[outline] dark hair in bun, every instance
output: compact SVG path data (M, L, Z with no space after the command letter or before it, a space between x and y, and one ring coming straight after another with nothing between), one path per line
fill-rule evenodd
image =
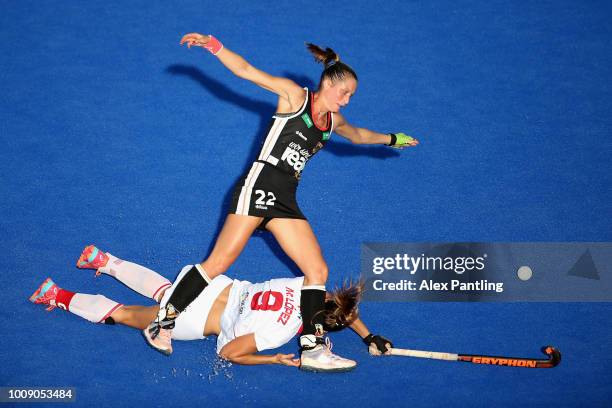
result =
M327 78L333 83L343 80L348 76L352 76L356 81L358 80L357 75L351 67L341 61L339 55L332 49L328 47L324 50L320 47L311 43L306 43L306 46L317 62L322 63L325 67L320 77L319 88L323 80Z

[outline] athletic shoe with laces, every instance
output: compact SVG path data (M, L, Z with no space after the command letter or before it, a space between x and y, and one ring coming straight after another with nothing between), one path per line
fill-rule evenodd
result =
M318 372L344 372L349 371L355 368L357 364L355 361L341 357L331 352L332 348L332 344L327 336L324 341L320 336L308 335L302 337L300 341L303 346L313 341L312 336L314 339L315 347L303 349L301 355L301 362L300 369L305 371Z
M104 252L100 250L94 245L90 245L85 247L77 262L77 267L84 269L98 269L102 267L106 266L109 258ZM102 272L96 271L96 277Z
M165 313L160 318L159 314L154 321L146 328L142 332L148 344L158 351L166 355L170 355L172 353L171 336L175 324L175 320L178 316L178 314L172 305L168 304L164 309Z
M169 355L173 353L171 341L172 330L168 329L153 327L158 322L154 322L148 327L143 330L143 334L149 345L158 351L165 355Z
M58 292L60 289L52 280L51 278L47 278L31 296L29 299L32 303L48 305L49 306L45 310L50 311L57 307L56 303L56 299Z

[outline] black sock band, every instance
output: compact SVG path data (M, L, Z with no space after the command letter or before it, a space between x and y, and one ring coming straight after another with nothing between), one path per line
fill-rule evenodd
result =
M209 285L202 275L194 265L182 278L175 288L167 303L172 305L179 312L183 312L187 306L195 300L202 291Z
M301 299L300 304L302 317L303 327L302 335L315 334L315 324L323 324L324 318L324 313L318 313L324 310L325 293L326 293L324 289L301 289Z

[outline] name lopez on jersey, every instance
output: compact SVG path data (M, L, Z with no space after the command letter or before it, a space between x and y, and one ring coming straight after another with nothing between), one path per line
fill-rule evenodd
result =
M280 315L277 321L285 325L286 325L295 309L295 299L294 294L295 294L294 290L289 287L285 287L285 294L284 311Z

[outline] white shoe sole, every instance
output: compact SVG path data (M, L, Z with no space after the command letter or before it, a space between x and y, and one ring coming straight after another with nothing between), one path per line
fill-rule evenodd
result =
M159 348L154 345L153 341L148 334L148 328L147 328L142 331L143 335L148 344L155 350L167 356L171 355L172 353L172 349L163 349Z
M301 364L300 366L300 370L309 372L326 373L330 373L347 372L352 370L356 368L356 364L352 366L348 367L323 368L319 367L311 366L307 364Z

